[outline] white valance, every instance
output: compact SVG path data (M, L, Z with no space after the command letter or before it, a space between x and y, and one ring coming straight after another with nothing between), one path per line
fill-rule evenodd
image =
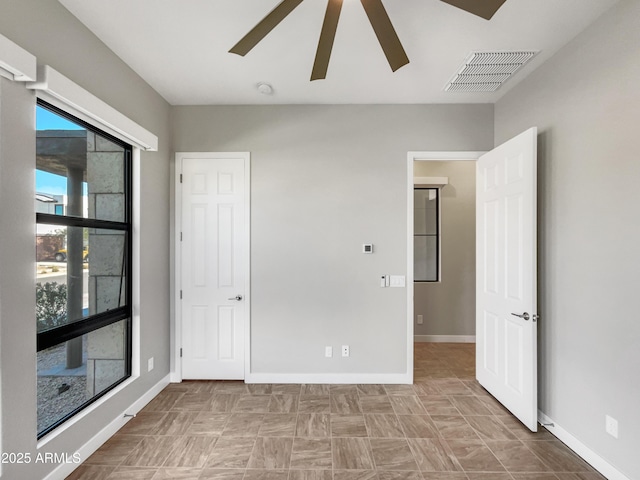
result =
M13 81L34 81L36 78L37 62L36 57L7 38L0 34L0 76L7 78Z
M144 150L151 151L157 151L158 145L158 138L153 134L51 67L47 65L37 68L37 81L27 84L27 88L37 91L39 98L50 103L124 141Z
M449 184L449 177L414 177L414 188L441 188Z

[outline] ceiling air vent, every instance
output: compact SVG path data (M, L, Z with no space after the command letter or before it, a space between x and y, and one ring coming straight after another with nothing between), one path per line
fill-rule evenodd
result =
M510 52L473 52L466 60L458 72L445 87L445 91L466 92L491 92L496 90L518 70L538 53L537 51L514 51Z

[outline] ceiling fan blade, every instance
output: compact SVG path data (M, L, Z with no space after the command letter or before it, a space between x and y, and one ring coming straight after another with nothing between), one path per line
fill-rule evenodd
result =
M228 52L244 56L252 49L270 32L300 4L304 0L284 0L278 5L250 31L235 45Z
M444 2L457 7L475 15L479 16L489 21L498 10L507 0L440 0Z
M394 72L410 62L384 7L381 0L360 0L363 6L376 35L391 67Z
M343 2L343 0L329 0L327 7L315 58L311 77L311 81L326 78L327 71L338 23Z

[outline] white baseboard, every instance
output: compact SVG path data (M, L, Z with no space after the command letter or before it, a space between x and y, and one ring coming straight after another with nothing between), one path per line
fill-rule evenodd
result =
M261 384L265 383L298 384L413 384L413 374L366 374L348 373L305 374L255 373L248 373L245 379L245 383L252 383Z
M78 450L81 460L84 461L97 450L131 419L131 417L125 417L124 414L136 414L163 390L170 382L170 375L167 375L151 388L141 397L132 404L95 435ZM77 468L80 464L67 463L63 463L46 476L43 480L63 480Z
M538 421L551 433L565 444L595 469L609 480L632 480L621 472L599 455L584 444L552 419L542 412L538 410Z
M414 342L439 343L476 343L476 336L462 335L414 335Z

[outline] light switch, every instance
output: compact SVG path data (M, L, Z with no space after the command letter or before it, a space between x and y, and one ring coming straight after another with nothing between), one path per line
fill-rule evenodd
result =
M390 275L390 287L398 287L402 288L405 287L406 282L405 277L404 275Z
M366 254L372 254L373 252L373 244L363 244L363 247L362 252Z

